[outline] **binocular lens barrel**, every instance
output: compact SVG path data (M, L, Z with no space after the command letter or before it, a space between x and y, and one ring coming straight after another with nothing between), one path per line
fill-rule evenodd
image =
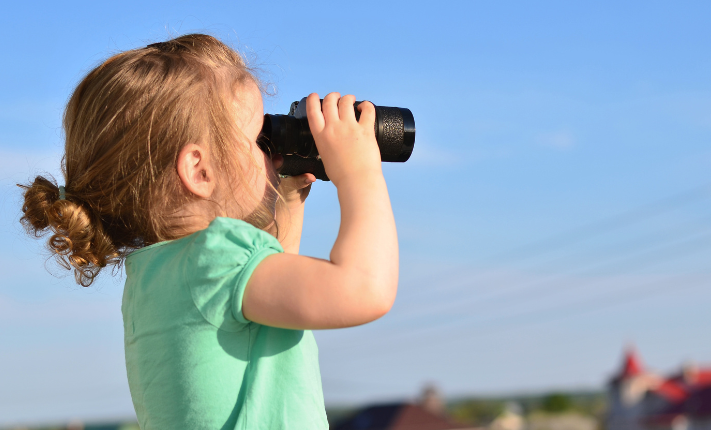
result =
M322 162L318 156L318 151L311 134L305 112L305 98L298 102L294 102L291 107L289 115L265 114L264 123L258 142L263 151L273 155L278 154L284 156L284 164L280 172L284 175L294 176L306 173L312 173L319 179L328 180ZM408 160L413 151L415 139L415 124L413 115L409 109L395 107L375 106L376 118L374 126L376 139L380 149L381 161L394 162L404 162ZM361 102L357 102L354 106L357 120L360 116L357 106Z

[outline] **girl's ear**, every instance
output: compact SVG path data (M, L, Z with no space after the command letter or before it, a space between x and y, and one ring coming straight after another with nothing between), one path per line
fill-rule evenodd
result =
M189 144L181 149L177 159L177 171L182 183L188 191L201 198L209 198L215 190L215 175L212 167L207 149L196 144Z

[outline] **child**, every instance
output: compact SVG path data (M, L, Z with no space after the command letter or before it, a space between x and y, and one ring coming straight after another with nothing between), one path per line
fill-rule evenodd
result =
M33 235L51 234L47 245L67 269L73 268L78 283L87 287L104 267L125 262L126 282L122 306L127 373L133 402L142 429L327 429L315 342L310 330L347 327L371 322L389 311L395 298L398 274L398 249L395 225L374 135L375 108L369 103L360 104L361 120L355 121L354 96L329 93L319 105L319 95L311 94L307 100L308 122L330 179L337 188L341 209L341 227L328 261L298 255L305 199L315 178L310 174L282 179L277 174L282 158L270 159L256 144L263 122L263 105L258 83L238 54L211 36L194 34L115 55L89 73L74 92L65 111L66 150L62 165L65 183L62 187L40 176L24 187L23 224Z

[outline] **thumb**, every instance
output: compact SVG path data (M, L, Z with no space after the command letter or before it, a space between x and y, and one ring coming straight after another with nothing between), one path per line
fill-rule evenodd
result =
M297 190L302 189L312 184L316 179L314 175L310 173L306 173L301 175L293 176L282 179L280 186L284 191L293 190Z

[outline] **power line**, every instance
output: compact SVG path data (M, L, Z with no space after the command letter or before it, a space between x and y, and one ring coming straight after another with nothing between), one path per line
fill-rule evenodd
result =
M456 332L452 330L463 327L459 324L452 324L448 327L429 328L418 332L408 332L395 339L386 339L378 344L370 344L367 346L383 348L381 353L375 356L380 358L384 354L398 353L410 348L437 347L456 339L460 344L466 335L471 342L472 335L487 335L498 334L518 328L523 325L530 326L598 311L612 306L624 304L645 299L664 292L674 286L676 291L702 286L708 286L711 282L711 275L688 277L679 277L642 283L630 288L626 288L621 291L617 290L612 294L598 296L596 300L585 299L570 303L535 309L516 314L476 321L475 331L470 331L466 333ZM438 335L425 342L420 340L430 335ZM448 334L440 335L445 329ZM357 345L362 350L364 345ZM541 317L530 319L525 317ZM628 294L619 295L620 292ZM678 287L679 283L684 286Z
M498 255L495 258L509 258L517 255L524 261L532 256L531 250L537 256L580 242L594 235L613 231L660 215L707 198L711 195L711 183L650 203L616 216L582 226ZM524 323L530 325L570 316L572 307L574 315L595 311L597 307L606 307L626 301L616 293L611 296L603 295L602 300L610 303L600 303L600 297L592 300L588 299L559 306L538 308L511 315L495 315L487 319L475 321L480 334L495 333L516 328L518 319L524 318ZM597 262L584 268L589 271L603 268L627 265L639 257L675 248L683 247L671 256L660 255L668 261L704 249L709 242L707 232L692 235L690 240L681 243L678 239L663 242L650 251L648 249L601 263ZM411 343L405 347L423 347L423 343L419 340L430 333L435 334L460 328L469 318L465 316L464 321L460 318L450 322L444 326L440 325L426 328L427 334L420 330L410 331L393 339L389 337L380 342L389 351L400 351L403 346L403 341ZM564 289L571 291L569 284L563 285L551 284L548 278L546 282L537 282L518 285L516 291L528 289L531 293L535 288L547 290L547 296ZM653 288L656 294L668 287L667 281L656 281L631 288L625 288L624 291L636 291L655 286L661 282L662 287ZM434 341L438 345L451 341L451 336L438 336ZM465 308L472 303L466 302L457 302L451 308ZM509 303L509 307L525 304L531 300ZM575 288L596 283L592 281L576 284ZM642 268L653 263L646 259ZM559 275L552 278L561 280L565 277ZM631 300L641 299L637 293ZM428 309L425 315L436 313ZM457 341L461 339L461 334L456 334ZM412 316L422 318L422 314L416 314ZM579 267L571 272L581 272ZM542 298L539 293L534 300ZM494 324L498 324L494 329L490 328ZM694 248L688 245L701 245ZM511 296L510 292L503 297ZM359 344L361 349L366 345ZM350 348L339 348L346 351ZM464 286L472 285L467 282ZM499 290L498 297L502 296Z
M581 242L591 237L614 231L625 226L641 222L707 198L711 196L711 183L695 187L690 189L638 207L614 216L580 226L562 233L556 234L495 255L490 260L503 260L518 256L517 262L529 260L533 256L539 256L548 254L552 251L561 249L565 246ZM439 272L426 276L437 281L450 272ZM558 258L546 262L550 264L562 260ZM462 285L452 288L445 288L449 290L459 290ZM470 283L464 283L465 288Z
M579 242L590 236L610 232L635 223L658 216L698 201L711 197L711 182L664 198L611 217L580 226L565 232L542 239L514 249L497 254L492 258L497 259L506 259L523 254L525 258L533 254L540 255L542 250L548 249L548 251L573 243Z
M711 247L711 229L701 234L692 235L690 239L685 241L676 240L669 242L665 242L655 248L647 249L623 257L595 263L585 266L581 269L575 269L566 271L534 281L520 284L514 284L497 289L491 294L480 296L467 300L446 303L445 306L431 307L425 312L405 314L404 322L422 318L424 316L458 309L467 308L473 304L484 302L485 304L493 300L511 297L520 298L522 293L528 293L527 296L537 299L551 295L549 293L541 296L541 290L552 292L560 290L550 281L563 280L572 275L580 275L591 274L602 269L613 269L623 267L627 267L636 260L649 255L657 254L654 260L645 259L641 267L647 267L662 258L671 261L707 248ZM670 256L659 252L682 247ZM579 288L591 282L579 281L574 288ZM692 248L691 244L697 246Z

